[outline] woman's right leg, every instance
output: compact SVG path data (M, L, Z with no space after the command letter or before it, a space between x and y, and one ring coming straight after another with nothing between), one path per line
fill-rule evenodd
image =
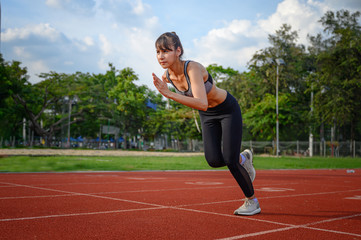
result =
M221 147L222 139L222 132L221 123L214 119L209 116L205 116L200 114L202 129L202 134L204 149L205 157L209 166L214 168L226 166L223 156Z
M227 166L240 187L247 198L253 198L254 192L252 182L245 168L239 163L242 132L242 121L240 109L236 107L235 110L227 114L222 114L218 113L213 115L208 113L200 113L202 128L203 143L204 147L205 157L209 165L214 168ZM222 149L222 140L223 142L223 152Z

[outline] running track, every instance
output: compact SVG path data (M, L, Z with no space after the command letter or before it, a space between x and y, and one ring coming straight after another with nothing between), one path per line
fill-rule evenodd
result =
M258 171L254 185L262 210L261 214L249 217L235 216L233 212L241 203L242 194L228 171L179 171L157 172L92 172L70 173L44 173L0 174L0 239L218 239L361 239L361 170L357 168L353 174L343 170L278 170Z

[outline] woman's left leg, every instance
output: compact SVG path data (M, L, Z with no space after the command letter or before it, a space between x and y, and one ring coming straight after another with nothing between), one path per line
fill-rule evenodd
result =
M253 215L262 212L256 197L255 199L253 185L250 177L248 173L244 167L239 163L239 158L242 136L242 121L241 112L238 104L236 100L234 99L230 109L232 109L223 115L222 122L223 155L224 156L224 160L233 176L241 188L243 192L247 198L242 206L234 211L234 214L239 215Z
M254 193L253 185L248 173L244 167L239 163L241 143L242 139L242 119L241 112L237 104L234 108L232 112L225 114L224 115L221 123L222 125L223 155L225 162L231 173L247 198L253 197Z

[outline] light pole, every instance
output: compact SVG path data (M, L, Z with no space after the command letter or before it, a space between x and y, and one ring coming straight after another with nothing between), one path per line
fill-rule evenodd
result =
M77 103L78 99L77 96L75 96L72 98L71 98L67 96L65 96L65 100L68 101L69 106L68 107L68 132L67 143L67 147L69 148L71 147L70 140L70 132L71 118L72 104L73 104Z
M1 52L1 1L0 3L0 54Z
M274 64L276 61L276 154L278 158L279 156L279 116L278 101L278 97L279 79L279 66L281 65L285 65L285 61L283 59L279 58L274 59L267 57L266 60L266 62L270 64Z
M277 63L276 84L276 156L279 157L279 118L278 101L278 93L279 75L279 64Z
M279 132L279 126L278 109L278 91L279 73L279 67L280 65L284 65L286 64L285 61L284 62L282 58L277 58L274 60L271 58L267 58L267 62L271 63L272 65L276 60L276 154L278 158L280 150Z
M276 156L279 157L279 121L279 117L278 100L278 95L279 77L279 66L281 65L285 65L285 63L283 59L277 58L278 59L275 59L277 68L276 73L276 147L277 151L276 152Z
M69 102L68 117L68 134L67 143L67 147L70 148L70 125L71 115L72 105L72 101L69 97L69 101L68 104Z

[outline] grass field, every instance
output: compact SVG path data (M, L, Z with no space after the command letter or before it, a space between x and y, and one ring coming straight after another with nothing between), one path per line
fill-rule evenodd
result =
M128 171L151 170L208 170L212 169L208 165L203 156L176 157L140 156L123 156L119 157L107 156L102 157L96 156L9 156L0 158L0 172L44 172L85 171ZM344 169L361 168L361 158L342 158L320 157L304 158L288 157L268 157L254 156L254 164L256 169Z

